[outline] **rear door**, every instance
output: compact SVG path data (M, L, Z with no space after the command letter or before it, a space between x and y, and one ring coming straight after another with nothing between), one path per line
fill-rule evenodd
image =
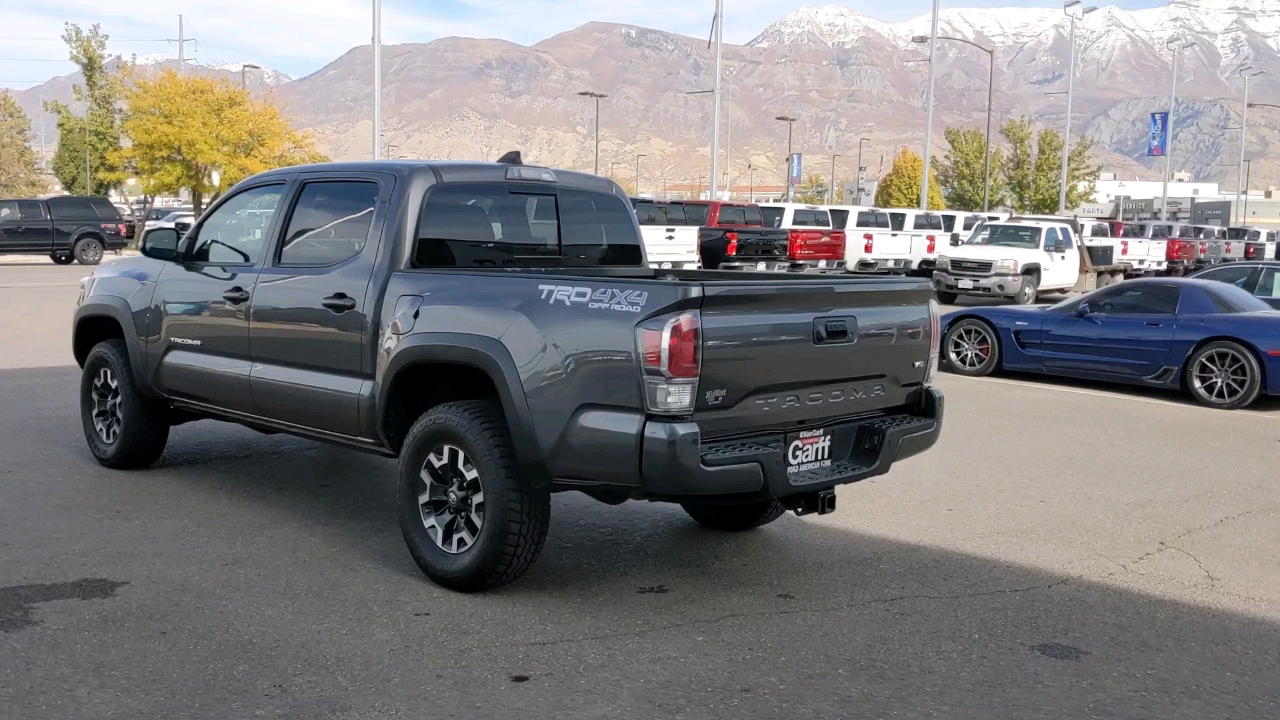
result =
M261 415L302 426L354 437L361 436L359 402L372 388L372 359L366 349L373 347L371 309L378 304L369 286L382 235L381 229L395 180L390 173L339 174L317 173L300 176L280 225L285 228L258 277L250 309L249 334L252 351L251 389Z
M1055 313L1054 320L1045 322L1043 338L1044 362L1046 370L1102 373L1130 379L1144 378L1156 374L1166 362L1174 333L1180 287L1153 282L1125 282L1089 296L1087 302L1090 312L1082 316L1074 313Z

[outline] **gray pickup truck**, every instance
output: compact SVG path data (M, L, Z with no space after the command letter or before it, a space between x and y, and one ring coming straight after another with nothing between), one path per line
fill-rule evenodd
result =
M902 278L649 269L629 200L616 184L602 177L523 165L516 156L497 163L391 162L302 166L271 171L242 182L213 205L181 239L173 229L152 229L143 237L142 256L104 263L85 281L74 320L74 354L83 371L80 393L84 434L94 457L108 468L144 468L160 459L172 425L199 419L224 420L399 458L399 521L412 556L429 579L464 592L494 587L522 575L539 553L549 527L549 493L575 490L612 505L631 499L680 503L695 521L729 532L761 526L791 509L799 514L834 510L835 486L886 473L893 462L930 448L939 435L944 400L933 387L939 323L928 281Z

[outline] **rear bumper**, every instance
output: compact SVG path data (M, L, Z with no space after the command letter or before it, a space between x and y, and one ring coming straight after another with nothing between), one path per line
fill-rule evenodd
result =
M1006 297L1016 295L1021 288L1023 280L1021 275L963 276L955 276L943 271L934 271L932 276L935 289L941 291L954 293L960 295L989 296ZM972 283L972 287L962 288L958 285L962 280Z
M105 249L110 250L122 249L126 247L128 242L126 237L119 235L106 235L104 245Z
M1141 273L1160 272L1165 270L1168 264L1167 260L1161 259L1120 257L1115 263L1127 268L1127 272L1134 273Z
M652 269L694 270L701 269L701 261L676 261L650 260L647 265Z
M789 474L785 432L703 443L697 423L646 421L642 442L641 475L643 494L652 498L731 496L742 498L777 498L816 492L887 473L894 462L923 452L935 444L940 433L944 402L941 392L923 387L911 412L834 423L817 429L827 430L832 438L831 465Z
M854 272L865 273L889 273L910 271L913 267L913 261L909 258L863 258L856 261L850 269Z
M753 260L749 259L733 259L720 263L717 269L724 270L756 271L763 272L799 272L822 273L845 270L846 264L844 260L833 260L801 261L770 259Z

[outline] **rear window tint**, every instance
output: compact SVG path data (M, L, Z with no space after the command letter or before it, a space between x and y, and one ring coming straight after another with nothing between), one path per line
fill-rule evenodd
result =
M763 226L763 219L760 207L748 207L744 208L745 224L750 227L759 227Z
M701 226L705 226L709 215L709 206L696 203L683 205L687 225Z
M944 231L948 232L952 232L955 225L956 216L950 215L941 215Z
M984 220L984 218L977 216L966 216L963 222L962 229L964 231L971 231L976 225Z
M724 225L746 225L745 209L741 207L735 207L723 206L719 209L718 220L719 224Z
M782 208L772 207L761 207L761 211L764 227L778 228L781 227L784 211Z
M641 225L684 225L687 223L684 205L679 203L665 203L639 202L634 204L637 219Z
M1123 228L1121 237L1128 238L1142 238L1146 236L1147 226L1142 224L1126 224ZM1192 237L1190 234L1184 237Z
M905 213L889 213L892 231L902 231L905 226L905 220L906 216Z
M792 225L799 227L821 227L826 228L831 226L829 217L827 212L822 210L798 209L794 211Z
M1247 291L1233 285L1219 283L1212 286L1205 287L1204 290L1220 313L1236 313L1260 311L1272 311L1273 308Z
M830 214L832 222L832 227L836 229L846 229L849 215L850 214L848 210L838 209L830 209Z
M858 212L856 220L856 228L863 229L888 229L891 227L889 214L880 212Z
M920 230L943 230L942 216L937 215L928 215L923 214L915 216L913 229Z

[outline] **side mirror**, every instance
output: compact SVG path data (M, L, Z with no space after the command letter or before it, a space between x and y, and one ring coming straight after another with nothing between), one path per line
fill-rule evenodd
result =
M950 246L959 246L961 243L960 233L952 232L950 238Z
M1077 306L1074 314L1078 317L1084 317L1090 315L1092 311L1088 303L1084 302Z
M140 251L146 257L164 261L173 261L177 259L178 254L177 250L179 238L178 230L171 228L154 228L145 232L141 240Z

